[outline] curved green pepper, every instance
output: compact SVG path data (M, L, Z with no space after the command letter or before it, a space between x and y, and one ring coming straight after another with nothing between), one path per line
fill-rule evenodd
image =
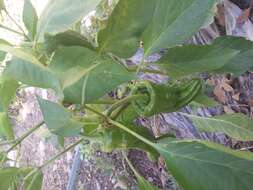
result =
M147 81L136 84L132 92L133 95L143 95L143 98L141 99L134 100L132 103L137 113L142 116L151 116L162 112L166 113L170 112L174 112L185 106L191 102L199 93L202 87L201 81L198 79L192 79L192 80L178 84L173 84L168 85L160 84L155 84Z

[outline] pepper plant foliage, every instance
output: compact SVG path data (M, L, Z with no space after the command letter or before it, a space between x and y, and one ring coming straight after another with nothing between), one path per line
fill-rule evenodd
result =
M253 43L242 38L232 37L223 37L216 39L211 45L184 45L192 36L198 30L209 22L217 2L212 0L119 0L108 19L106 27L97 34L98 47L94 47L75 29L82 18L99 5L100 0L51 0L39 18L30 1L25 0L23 16L23 21L26 29L15 32L24 36L24 41L17 47L3 40L0 41L1 60L4 60L6 53L12 54L12 58L7 61L0 79L0 135L8 141L2 141L1 146L8 145L9 150L0 152L1 167L0 172L0 190L14 189L20 186L30 190L41 189L43 177L42 169L64 153L83 141L96 141L102 144L105 151L134 148L146 151L152 158L157 159L160 154L165 160L167 168L175 178L180 186L186 190L251 190L253 185L253 154L247 152L235 151L212 142L199 140L180 140L166 137L155 139L144 127L136 126L135 119L144 116L150 116L161 113L174 112L194 101L198 103L199 97L203 97L203 84L198 74L202 72L217 73L233 73L237 75L244 72L252 66L253 50ZM36 130L45 123L51 133L58 136L60 143L66 137L80 137L77 142L67 147L54 157L42 165L36 168L27 168L7 167L8 153L16 148L22 141ZM16 91L25 85L54 90L59 99L58 104L41 98L37 98L44 118L42 122L20 137L14 138L13 130L8 117L8 106L15 96ZM253 140L252 120L243 115L236 114L218 116L211 118L204 118L192 115L184 115L190 118L200 131L217 132L223 132L239 141L248 141ZM150 81L138 79L138 72L145 72L170 76L170 81L165 84L155 84ZM123 59L134 54L140 46L140 42L143 42L144 57L140 66L128 66ZM148 68L145 58L164 49L168 49L159 61L150 64L160 68L159 72ZM139 181L140 189L157 189L146 181L134 170ZM108 93L120 87L121 91L121 99L110 97ZM67 105L75 105L75 111L67 109ZM9 13L1 0L2 11ZM74 112L85 112L83 116Z

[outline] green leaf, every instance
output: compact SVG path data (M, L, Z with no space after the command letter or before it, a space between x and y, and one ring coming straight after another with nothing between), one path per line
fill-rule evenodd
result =
M189 1L181 0L135 0L120 0L109 19L107 28L98 34L99 50L101 52L112 52L118 55L127 57L134 53L139 45L140 41L144 41L144 50L146 56L160 51L161 49L173 47L183 43L190 39L199 28L206 23L212 13L212 10L217 0L187 0Z
M37 37L36 37L39 42L44 41L44 36L45 34L56 35L56 34L64 32L71 28L75 23L79 21L87 14L93 10L95 10L96 6L99 4L100 0L86 0L85 2L82 0L71 0L73 1L65 0L50 0L42 13L38 22L37 31Z
M10 122L8 115L5 113L1 113L0 111L0 131L2 131L7 138L9 140L13 140L14 138L14 133L13 128Z
M130 148L142 150L146 151L152 159L156 159L160 156L159 155L156 150L141 141L132 135L116 127L112 128L104 129L103 134L103 151L110 152L117 149L128 149ZM150 141L154 143L155 139L148 130L143 127L136 126L132 125L129 125L128 128L136 133L140 134L141 135Z
M194 101L190 104L195 105L199 107L214 107L219 105L219 103L212 98L211 98L204 94L199 94L194 100Z
M123 154L123 155L129 166L133 172L137 179L138 183L139 190L158 190L160 189L156 187L150 183L143 177L138 173L130 161L124 153Z
M193 122L195 127L202 132L204 131L207 132L221 132L226 134L238 140L243 141L252 141L253 139L253 125L252 127L253 120L242 114L227 114L219 116L211 117L201 117L193 115L190 115L186 114L186 116L190 118Z
M214 190L222 190L226 189L233 190L251 190L253 183L252 179L253 175L253 154L251 153L231 150L220 145L210 142L196 140L174 141L169 141L169 140L154 145L156 148L165 159L168 170L169 170L183 188L189 190Z
M188 45L181 47L176 47L169 50L155 65L159 65L169 76L178 78L183 77L194 74L216 70L222 68L226 64L239 53L239 51L215 45L202 45L204 46L196 45Z
M46 51L50 54L55 51L58 47L65 46L82 46L90 49L94 49L88 41L82 35L77 32L70 30L67 31L63 33L60 33L54 36L46 35L45 38L45 47Z
M24 182L24 186L25 190L41 190L42 188L43 174L41 170L34 170L31 172L25 177Z
M51 133L64 137L74 136L78 136L80 133L80 129L83 127L82 124L72 119L72 116L70 112L62 106L56 103L45 100L39 97L38 96L38 101L46 124Z
M36 34L38 18L36 11L31 2L31 0L26 0L24 1L23 14L23 21L29 33L29 36L31 36L33 40Z
M223 37L217 38L214 42L214 44L219 46L221 47L234 49L238 51L240 51L240 53L238 54L226 64L221 68L216 70L217 73L232 73L236 76L238 76L253 67L253 61L252 63L253 55L253 42L252 42L241 37L225 36L227 37Z
M4 60L6 56L6 52L4 51L0 51L0 61L3 61ZM10 45L9 42L5 41L7 40L1 39L0 40L0 44ZM0 3L1 3L1 2L0 1ZM1 6L1 5L0 4L0 6ZM0 7L0 9L1 9L1 8Z
M142 116L151 116L155 114L171 112L174 112L185 106L191 102L199 93L202 87L201 83L199 79L193 79L186 82L182 82L178 84L156 84L149 82L141 82L136 84L132 92L133 95L143 95L143 99L133 100L132 104L138 114Z
M55 76L53 72L50 71L47 67L40 65L34 64L28 61L22 59L14 58L12 60L8 62L6 67L4 71L4 76L7 78L12 78L23 83L23 84L27 84L33 86L43 88L50 88L55 90L59 92L61 88L61 85L59 79Z
M0 0L0 11L4 10L5 9L5 5L4 0Z
M9 79L7 80L3 79L1 80L0 78L0 110L1 112L9 110L8 109L9 105L15 96L16 94L17 89L19 86L18 82L15 80Z
M54 56L50 65L50 69L59 75L60 75L63 80L72 81L68 84L74 84L67 87L64 91L65 101L71 103L75 103L79 104L84 103L89 103L100 98L121 84L129 81L135 79L135 75L127 71L124 67L117 63L112 59L108 57L104 56L99 56L96 52L86 48L77 46L71 47L64 47L60 48L56 51ZM72 69L76 70L77 68L80 72L72 72Z
M17 168L11 167L9 168L0 168L0 181L1 181L0 185L0 189L3 190L8 190L10 186L11 187L16 181L16 179L19 174L19 169Z
M120 0L116 6L113 11L111 16L109 18L107 26L104 30L101 30L98 34L99 52L111 52L117 55L125 58L133 55L136 51L139 46L141 40L141 36L144 30L147 26L151 19L154 9L156 0Z

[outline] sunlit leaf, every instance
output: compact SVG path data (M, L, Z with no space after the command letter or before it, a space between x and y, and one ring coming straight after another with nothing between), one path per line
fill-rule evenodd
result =
M55 35L59 33L64 32L71 28L75 23L79 21L87 14L93 10L95 10L96 7L100 1L101 0L85 0L87 1L79 0L71 0L73 1L65 0L50 0L42 13L38 22L37 33L37 39L40 41L44 41L44 35L46 34Z
M219 116L211 117L203 117L192 115L187 114L186 116L190 118L193 122L195 127L202 132L221 132L226 134L238 140L243 141L252 141L253 139L253 128L252 123L253 125L253 120L242 114L227 114Z
M66 137L71 136L78 136L80 133L80 129L83 127L82 124L72 119L72 116L70 112L62 106L56 103L47 100L41 99L43 98L37 97L44 119L44 120L47 126L50 131L51 132L60 136Z
M1 112L9 110L8 109L9 105L15 96L17 89L19 86L18 82L16 80L8 79L7 80L3 79L1 80L0 78L0 110Z
M6 136L8 140L13 140L14 138L14 133L12 125L11 126L10 120L7 114L3 112L0 112L0 131L2 131L4 135L5 136Z
M23 14L23 21L29 33L29 37L30 35L33 40L36 34L37 26L38 17L36 11L31 2L31 0L26 0L24 1Z
M43 174L41 170L34 170L30 172L24 179L25 179L24 182L24 186L25 190L41 190L42 188Z

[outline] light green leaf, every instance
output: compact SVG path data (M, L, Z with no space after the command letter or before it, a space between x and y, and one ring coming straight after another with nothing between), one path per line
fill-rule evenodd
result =
M46 124L51 133L53 133L57 135L65 137L74 136L78 136L80 133L80 129L83 127L82 124L72 119L72 116L70 112L62 106L56 103L45 100L39 97L38 96L38 101Z
M38 17L36 11L31 2L31 0L26 0L24 1L23 14L23 21L29 33L29 37L30 35L33 40L36 34L37 26Z
M190 118L193 122L195 127L202 132L221 132L226 134L238 140L243 141L252 141L253 139L253 120L242 114L227 114L219 116L211 117L201 117L193 115L186 114L186 116Z
M7 80L3 79L1 80L0 78L0 110L1 112L9 110L8 109L9 105L15 96L16 94L17 89L19 86L18 82L15 80L9 79Z
M33 86L43 88L50 88L55 90L59 92L61 88L61 85L59 80L47 67L34 64L25 60L16 58L13 58L12 60L8 62L6 67L4 71L4 76L7 78L12 78L23 83L23 84L27 84Z
M0 112L0 131L2 131L7 138L9 140L13 140L14 138L14 133L13 128L10 122L8 115L6 113Z
M6 52L4 51L0 51L0 61L3 61L4 60L6 56ZM10 45L9 42L5 41L7 40L1 39L0 40L0 44ZM1 3L1 2L0 1L0 3ZM1 6L1 5L0 4L0 6ZM1 9L1 8L0 7L0 9Z
M238 54L226 64L221 68L216 70L217 73L232 73L236 76L238 76L253 67L253 61L252 63L253 57L253 42L245 39L241 37L225 36L226 37L222 37L215 39L214 44L219 46L223 48L230 48L241 52Z
M143 41L145 54L147 56L153 53L155 53L165 48L170 48L184 43L191 38L196 31L203 25L205 24L207 20L213 12L212 10L217 0L187 0L189 1L181 0L135 0L120 0L109 19L107 28L98 34L99 50L101 52L112 52L118 55L127 57L134 53L139 45L140 41Z
M239 53L239 51L215 45L206 45L202 46L198 45L187 45L182 47L176 47L169 50L155 65L159 65L169 76L178 78L179 77L183 77L194 74L204 72L210 72L217 69L221 68L226 64Z
M11 187L14 183L15 185L16 179L19 173L19 170L20 169L12 167L14 168L0 168L0 179L1 183L0 184L0 189L3 190L8 190L10 186Z
M25 190L41 190L42 188L43 174L41 170L34 170L30 172L24 179L24 186Z
M217 144L209 142L196 140L174 141L169 141L164 141L155 145L156 148L165 159L166 163L168 169L176 179L183 189L190 190L214 190L223 190L227 189L232 190L251 190L253 183L252 179L253 177L253 153L234 151Z
M99 4L100 0L85 0L87 1L79 0L71 0L73 1L65 0L50 0L42 13L38 22L37 33L37 38L39 42L44 41L44 36L45 34L56 35L57 33L61 33L66 31L72 27L75 23L79 21L86 15L93 10L95 10L96 6Z
M5 5L4 0L0 0L0 11L5 9Z

